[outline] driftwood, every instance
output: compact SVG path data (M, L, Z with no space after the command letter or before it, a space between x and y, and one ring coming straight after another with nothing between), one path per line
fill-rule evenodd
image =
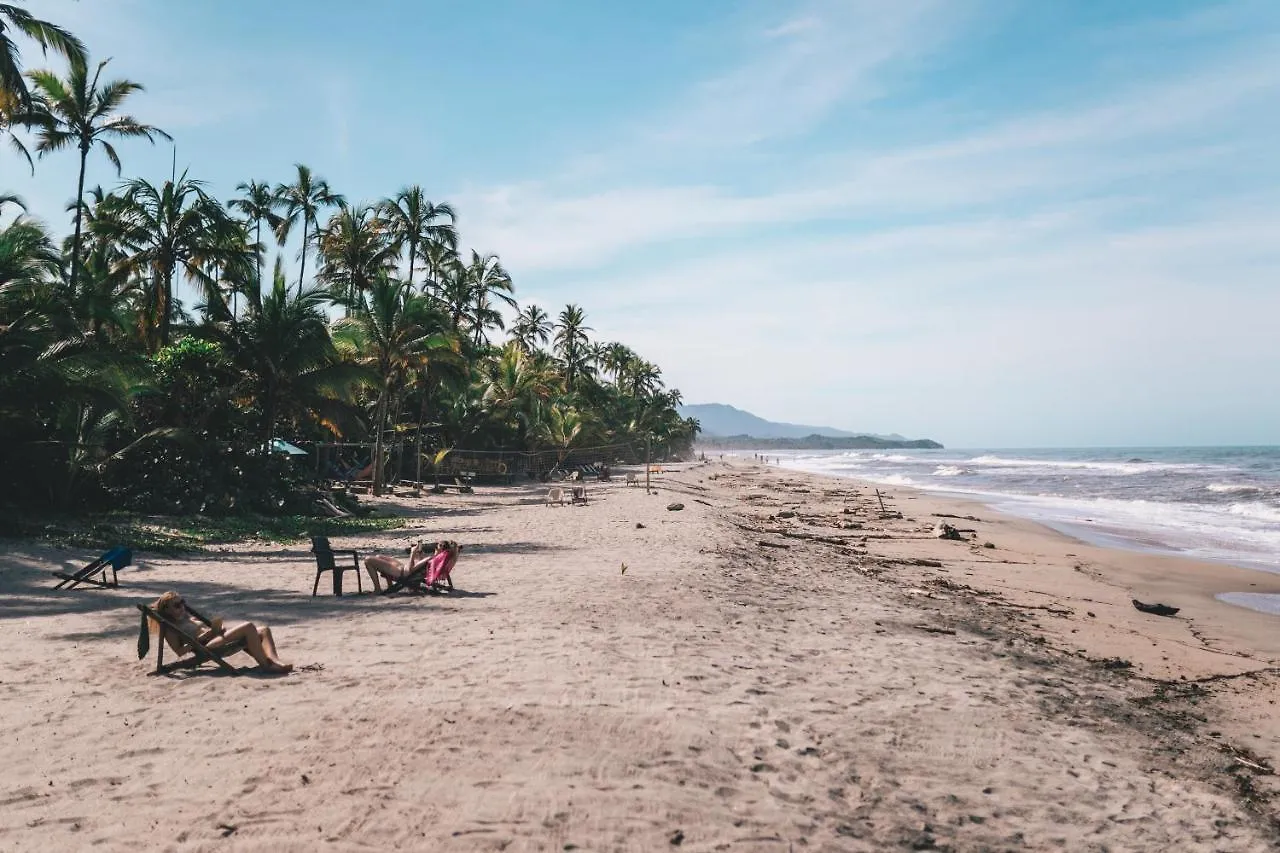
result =
M768 547L782 549L790 549L791 546L783 543L777 543L764 540L759 540L757 543L758 546Z
M950 635L955 635L957 630L953 629L919 624L914 626L917 629L931 633Z
M1154 615L1169 617L1173 616L1179 612L1180 608L1170 606L1160 603L1150 604L1144 603L1136 599L1131 599L1132 603L1136 610Z
M1060 608L1049 605L1028 605L1009 602L1002 599L998 603L1002 606L1021 609L1032 610L1043 610L1053 615L1065 616L1074 615L1074 611L1066 608Z
M939 518L946 518L976 522L981 523L981 519L970 515L959 515L944 513L933 513L932 516Z

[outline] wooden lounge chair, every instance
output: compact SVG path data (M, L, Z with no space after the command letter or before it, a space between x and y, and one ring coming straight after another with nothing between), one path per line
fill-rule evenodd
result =
M118 588L117 572L132 563L132 551L124 546L117 546L73 574L58 572L50 573L55 577L61 579L54 589L73 589L82 583L102 588ZM106 572L111 571L111 580L107 581ZM101 579L95 579L96 575L101 575Z
M332 549L327 537L311 537L312 545L311 551L315 556L317 567L313 591L313 598L317 593L320 577L326 571L332 573L334 595L342 596L342 576L345 571L355 571L359 593L363 593L358 553L355 549ZM353 561L349 566L344 563L348 556ZM343 557L340 565L338 561L339 556Z
M224 672L235 674L247 671L247 669L238 669L227 662L224 658L241 650L244 645L242 641L228 643L213 650L200 641L184 627L166 618L147 605L136 604L142 615L137 647L139 661L149 654L151 640L148 619L153 619L161 625L161 632L157 644L156 669L149 674L155 675L166 674L176 669L195 668L206 662L214 663ZM184 640L191 650L176 661L165 664L163 660L166 645L166 632L172 632ZM212 627L212 622L188 606L186 611L207 626Z
M551 504L564 505L564 489L558 486L549 488L546 498L546 505L550 506Z

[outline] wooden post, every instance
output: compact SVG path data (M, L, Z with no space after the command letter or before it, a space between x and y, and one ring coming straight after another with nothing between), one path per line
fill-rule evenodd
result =
M887 511L884 505L882 497L880 492L878 488L875 491L880 507L882 513L886 513Z
M646 495L650 494L650 482L651 460L651 437L646 434L646 472L645 483Z

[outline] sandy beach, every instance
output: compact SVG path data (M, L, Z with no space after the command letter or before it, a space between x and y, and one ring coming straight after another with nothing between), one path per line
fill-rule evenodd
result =
M336 546L403 555L410 542L452 536L465 544L450 595L310 595L315 566L306 546L247 544L182 559L139 554L117 589L54 593L48 571L82 565L92 554L7 541L0 563L1 850L377 850L877 850L1266 851L1280 843L1274 767L1280 759L1280 637L1276 618L1215 601L1221 591L1280 592L1280 576L1094 547L977 505L894 488L883 512L868 486L774 468L717 462L671 467L655 478L656 495L622 482L590 483L587 506L544 506L545 486L483 487L474 493L385 499L410 518L405 528L333 542ZM212 669L156 678L136 655L139 603L175 588L206 612L273 626L283 657L299 667L289 676L221 676ZM1182 607L1175 619L1138 613L1132 597ZM939 540L931 533L940 516L965 532L965 541Z

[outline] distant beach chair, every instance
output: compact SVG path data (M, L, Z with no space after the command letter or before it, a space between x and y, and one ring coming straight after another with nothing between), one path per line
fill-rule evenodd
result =
M357 580L358 592L363 593L358 552L352 549L332 549L327 537L311 537L312 547L311 551L315 557L317 566L313 591L313 597L317 594L319 581L324 572L333 572L333 590L335 595L342 595L342 574L346 571L355 571ZM347 567L344 559L349 556L353 563ZM343 559L340 565L337 558L341 555Z
M626 477L626 485L629 487L638 485L639 481L637 476L635 472L627 472Z
M588 502L586 489L585 485L577 485L572 488L571 504L581 504L586 505Z
M240 641L229 643L215 650L202 643L186 629L163 616L155 610L143 604L136 604L142 615L137 645L138 659L143 660L150 651L150 634L148 619L155 620L161 627L157 648L156 669L149 674L156 675L164 674L180 668L195 668L206 662L214 663L224 672L235 674L247 671L231 666L224 658L241 650L244 644ZM191 650L184 656L166 665L163 660L166 644L166 632L171 632L180 637ZM188 604L187 612L211 628L213 623L206 617L196 612Z
M73 589L82 583L102 588L118 588L117 572L132 564L132 551L124 546L118 546L108 551L88 565L72 574L57 572L50 573L55 577L61 579L54 589ZM111 580L107 582L106 575L108 569L111 573ZM101 579L95 579L96 575L101 575Z
M564 505L564 490L559 486L549 488L546 498L546 505L550 506L551 504Z

